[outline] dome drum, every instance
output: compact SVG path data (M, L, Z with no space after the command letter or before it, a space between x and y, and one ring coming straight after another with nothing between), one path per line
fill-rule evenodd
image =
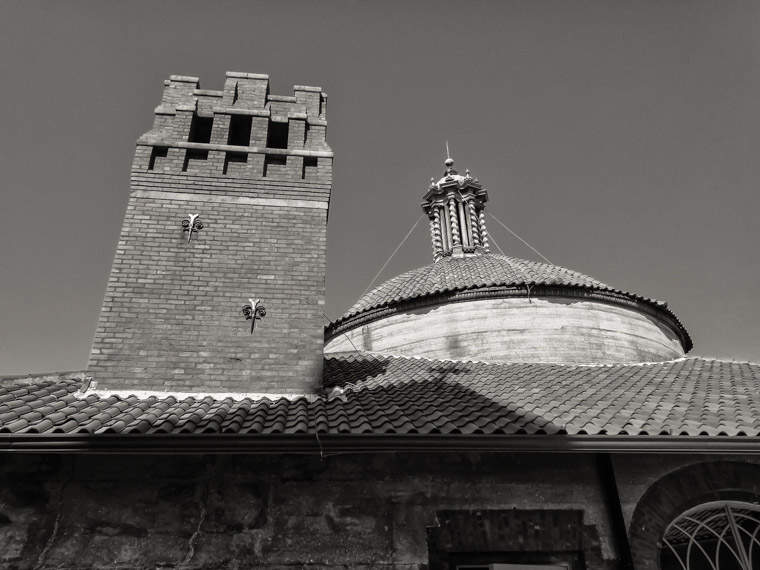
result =
M421 298L357 315L329 328L325 352L362 350L394 355L415 356L437 359L478 360L493 362L527 362L565 364L603 364L663 361L683 357L685 341L676 322L666 313L641 301L633 300L619 294L579 289L541 288L529 292L524 288L487 288Z

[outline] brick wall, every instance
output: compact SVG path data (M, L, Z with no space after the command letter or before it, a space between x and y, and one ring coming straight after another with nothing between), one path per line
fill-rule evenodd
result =
M267 76L228 72L223 91L200 90L197 78L174 76L167 82L152 130L139 139L132 170L131 194L88 366L98 389L197 392L258 392L278 394L314 393L320 381L322 357L326 224L332 177L332 153L325 141L326 97L318 87L295 87L295 96L270 96ZM267 312L252 334L241 309L249 298L260 299ZM191 214L199 216L203 228L189 236L180 223Z
M258 568L370 569L377 568L417 570L447 567L441 561L445 553L466 561L467 549L492 561L535 561L535 549L562 560L583 558L587 570L619 569L594 458L581 456L489 454L384 454L325 456L303 455L253 456L9 456L0 469L0 569L63 568L83 569L180 567L189 569Z

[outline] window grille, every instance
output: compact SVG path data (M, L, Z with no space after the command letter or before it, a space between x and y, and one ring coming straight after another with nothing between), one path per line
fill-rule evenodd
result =
M752 570L760 567L760 505L734 501L719 501L702 504L683 513L667 527L662 540L661 555L661 570Z

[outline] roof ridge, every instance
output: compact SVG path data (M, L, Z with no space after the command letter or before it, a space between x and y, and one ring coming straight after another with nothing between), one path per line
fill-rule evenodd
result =
M515 366L519 365L534 366L547 366L567 368L603 368L648 366L670 364L690 360L699 360L706 361L704 357L694 356L686 356L671 360L638 362L610 363L568 363L534 362L513 361L507 362L497 362L471 359L437 358L415 355L414 356L399 354L382 353L371 351L343 351L345 352L326 353L324 357L337 360L342 358L368 355L377 358L412 360L421 360L429 362L441 362L464 363L481 364L497 366ZM733 362L717 359L712 359L718 362Z
M332 353L326 353L324 358L332 358L337 360L342 356L354 355L361 356L369 355L376 358L386 358L384 359L394 358L408 360L421 360L431 362L475 363L482 364L504 364L502 363L478 360L445 359L439 358L431 358L417 355L411 356L407 355L383 353L371 351L360 351L348 351Z
M715 356L710 356L710 357L698 355L692 355L688 357L685 357L686 359L708 361L725 363L730 364L730 363L737 364L745 364L755 366L760 366L760 361L756 362L748 360L741 360L734 358L729 359L728 357L723 358Z
M53 377L63 377L68 376L72 378L78 375L86 375L86 370L74 370L72 371L56 371L35 373L31 373L16 375L4 375L0 376L0 384L8 383L16 381L32 380L40 378Z
M121 399L125 399L133 396L143 400L153 397L160 401L173 398L178 401L189 399L200 401L210 397L215 401L230 399L237 401L249 400L256 401L268 400L275 403L284 400L293 402L303 399L311 401L321 398L318 394L286 394L250 392L217 392L203 391L193 392L137 390L96 390L96 382L93 382L91 387L75 394L77 399L85 399L90 396L95 396L99 398L115 397Z

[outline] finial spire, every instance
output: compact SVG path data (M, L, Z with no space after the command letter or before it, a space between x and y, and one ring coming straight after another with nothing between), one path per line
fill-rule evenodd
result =
M455 175L459 173L453 168L454 162L450 157L448 141L445 141L446 145L447 157L445 164L446 168L444 172L444 176L449 176L453 174Z

